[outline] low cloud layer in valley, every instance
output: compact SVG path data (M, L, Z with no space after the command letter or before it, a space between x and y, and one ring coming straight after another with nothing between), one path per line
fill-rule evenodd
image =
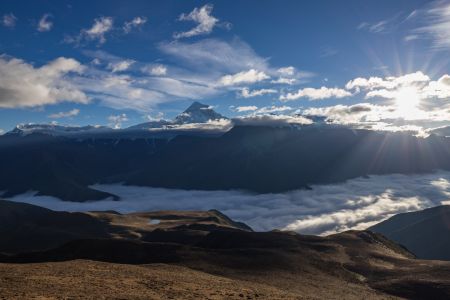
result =
M37 196L32 192L14 197L10 200L30 203L57 210L79 211L100 210L115 210L124 213L128 212L172 209L179 210L199 210L218 209L232 218L246 223L256 230L288 229L305 234L329 234L350 229L363 229L395 214L422 209L443 204L450 204L450 172L440 171L432 174L416 175L394 175L375 176L353 179L341 184L312 186L312 190L299 190L281 194L254 194L238 191L192 191L117 185L95 185L93 188L115 194L121 197L121 201L108 200L82 203L64 202L52 197Z

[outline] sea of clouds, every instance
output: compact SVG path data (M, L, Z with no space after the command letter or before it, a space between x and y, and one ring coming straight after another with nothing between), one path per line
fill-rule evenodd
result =
M197 191L129 186L119 184L95 185L91 187L120 196L120 201L107 200L81 203L65 202L53 197L37 196L32 192L16 196L8 200L30 203L55 210L75 211L114 210L123 213L141 211L164 210L202 210L217 209L236 220L244 222L260 232L275 229L293 230L305 234L317 234L324 235L352 229L364 229L395 214L418 210L443 204L450 204L450 172L441 171L430 174L414 175L401 175L397 174L356 178L340 184L312 186L312 190L298 190L286 193L266 194L256 194L240 191Z

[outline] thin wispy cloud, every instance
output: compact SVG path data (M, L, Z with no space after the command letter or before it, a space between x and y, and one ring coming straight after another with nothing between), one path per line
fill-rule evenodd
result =
M262 71L260 71L253 69L251 69L247 71L243 71L235 74L230 75L226 75L220 78L220 83L225 86L253 83L262 81L270 78L267 74Z
M417 37L422 36L427 39L431 40L432 46L434 49L441 50L446 50L450 48L450 4L446 1L434 1L427 7L417 12L420 16L423 25L413 30L413 34L409 36Z
M244 98L249 98L266 95L269 94L273 94L278 93L278 91L274 89L261 89L249 90L249 88L243 88L240 93L240 97L241 96Z
M78 115L79 115L80 111L79 109L72 109L72 110L64 112L60 112L52 114L49 115L48 118L55 119L67 118L74 117Z
M9 28L14 28L16 25L18 19L17 18L14 14L10 13L9 14L5 14L3 15L1 21L2 19L2 25Z

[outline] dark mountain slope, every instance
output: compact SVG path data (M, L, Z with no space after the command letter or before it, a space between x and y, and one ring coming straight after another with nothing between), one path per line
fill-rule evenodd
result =
M332 183L370 174L409 173L429 172L439 168L446 169L450 168L450 142L444 138L431 137L427 139L421 139L405 134L394 134L360 130L356 131L344 128L320 127L311 127L305 126L300 129L261 127L235 127L221 137L213 139L191 138L179 136L169 143L162 151L155 153L154 158L148 161L147 166L124 181L131 184L190 189L243 189L263 193L278 192L307 187L312 184Z
M320 126L285 127L281 128L254 126L237 126L221 136L212 137L179 135L172 139L159 138L111 139L74 139L33 134L24 137L0 136L0 190L7 191L6 197L32 190L69 201L99 200L112 195L90 189L91 184L122 182L133 185L174 188L214 190L242 189L262 193L283 192L316 184L333 183L365 175L399 173L407 174L429 172L439 169L450 170L450 143L447 138L434 136L424 139L401 133L390 133L365 130L353 130L342 127Z
M381 233L392 240L405 246L420 258L425 259L450 260L450 206L440 206L419 211L401 214L396 215L368 229L370 230Z
M164 268L160 263L168 263L172 266L186 267L210 276L221 276L222 280L234 280L247 282L246 287L258 285L274 288L290 294L290 298L362 298L388 298L392 295L414 299L444 299L450 297L450 262L426 261L418 260L407 250L381 235L367 231L351 231L326 237L306 236L290 232L253 232L243 224L236 223L216 211L202 212L154 212L123 215L112 212L99 212L84 214L72 214L50 211L26 205L1 202L4 214L0 221L0 229L6 223L10 229L4 231L0 239L20 237L20 230L10 230L15 226L19 228L24 217L34 219L34 228L44 228L39 218L46 216L50 221L44 226L49 232L64 228L69 232L73 232L66 223L79 224L78 232L85 230L92 236L88 238L75 238L55 248L35 252L17 251L0 255L0 283L10 287L18 278L15 272L4 273L5 263L20 263L15 270L28 268L31 275L37 262L56 267L60 264L51 263L84 259L111 263L110 272L118 272L114 263L129 264L154 264L160 268ZM93 224L107 230L97 232L84 225L87 217L94 219ZM70 270L72 278L82 278L84 272L75 268ZM57 273L61 280L65 280L67 271ZM165 278L166 287L171 281L161 273L158 278ZM21 208L17 221L12 216ZM44 284L37 290L44 290L49 284ZM119 278L124 275L121 271L114 275ZM93 281L98 282L99 277L94 277ZM60 220L52 223L59 216ZM105 237L104 231L110 236ZM204 286L201 291L209 288ZM128 270L134 269L128 265ZM154 282L150 287L155 288Z

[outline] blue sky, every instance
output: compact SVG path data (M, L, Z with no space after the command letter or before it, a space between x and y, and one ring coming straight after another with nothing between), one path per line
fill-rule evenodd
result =
M37 1L3 0L0 6L0 130L7 131L19 123L57 123L75 125L95 124L127 126L158 118L172 118L195 100L208 104L227 117L275 113L282 114L323 115L333 122L392 129L430 128L448 125L450 107L447 103L450 97L449 57L450 43L450 2L445 1L232 1Z

